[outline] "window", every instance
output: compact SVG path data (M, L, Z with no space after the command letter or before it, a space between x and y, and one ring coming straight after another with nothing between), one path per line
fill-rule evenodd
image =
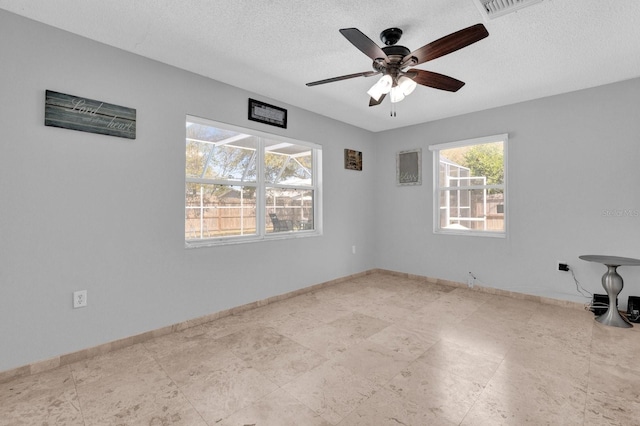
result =
M433 151L434 165L434 232L446 234L477 235L506 237L507 201L506 181L507 177L507 150L508 134L498 135L468 140L433 145L428 148Z
M188 116L186 121L185 206L185 241L187 247L319 234L321 146Z

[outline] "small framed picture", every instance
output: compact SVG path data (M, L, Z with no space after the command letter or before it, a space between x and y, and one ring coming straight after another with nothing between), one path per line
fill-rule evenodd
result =
M348 149L344 149L344 165L345 169L362 171L362 152L354 150Z
M396 162L397 173L396 176L397 185L403 186L406 185L421 185L421 172L422 168L421 161L421 149L416 149L412 150L402 151L397 153Z
M248 120L260 122L271 125L286 128L287 126L287 110L279 107L262 102L249 98Z

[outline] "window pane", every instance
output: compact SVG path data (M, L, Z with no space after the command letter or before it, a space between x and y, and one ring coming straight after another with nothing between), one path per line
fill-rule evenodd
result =
M265 223L267 232L294 232L314 229L313 217L314 193L312 190L303 190L292 188L283 189L281 188L268 188L266 192L266 210L267 214Z
M436 230L473 231L505 233L505 199L504 194L505 172L505 157L504 155L507 135L500 135L487 143L483 142L490 138L483 138L476 143L470 139L469 144L443 149L433 149L439 164L437 171L438 186L439 190L436 199L437 204Z
M441 203L439 211L440 215L439 222L442 229L464 230L497 231L504 231L504 194L502 190L495 190L495 193L489 195L487 190L446 190L440 191L440 197Z
M249 136L234 131L222 129L207 125L204 125L187 121L186 124L186 135L187 139L192 139L197 141L215 143L243 136Z
M321 146L253 131L210 121L202 118L188 116L186 122L185 207L185 247L193 247L263 240L268 235L279 232L284 237L295 237L295 233L304 232L308 235L318 235L320 223L313 218L321 209L320 200L316 198L318 188L314 176L321 168Z
M287 185L299 185L310 186L313 184L312 179L312 150L306 146L266 140L265 167L265 179L267 183L271 183Z
M252 147L239 147L231 145L220 145L213 148L207 168L205 177L211 179L222 179L246 182L255 182L256 178L256 161L255 138L245 141L249 143L253 140Z
M187 140L186 145L186 177L203 177L205 168L206 161L213 147L213 145L197 142Z
M478 144L442 150L440 150L440 161L448 164L450 168L449 176L454 177L462 177L485 178L487 185L504 184L504 155L503 142L494 142L492 143ZM461 180L461 186L482 184L484 183L471 183L478 181L473 179ZM441 179L441 186L444 186L444 181Z
M228 236L249 235L256 235L256 208L255 187L223 185L208 185L196 183L186 183L185 226L185 238L189 240Z
M505 216L504 205L505 203L504 190L493 189L488 191L487 202L487 230L492 231L505 231Z
M257 146L257 138L246 134L191 122L187 121L186 126L186 176L191 178L224 179L255 182L256 178L256 171L255 154Z

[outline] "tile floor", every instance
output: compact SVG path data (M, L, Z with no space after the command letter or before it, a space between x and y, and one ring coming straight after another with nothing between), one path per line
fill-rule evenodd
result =
M213 322L39 374L0 384L0 425L221 425L225 426L346 425L640 425L640 326L624 330L595 324L592 313L401 278L386 274L372 274Z

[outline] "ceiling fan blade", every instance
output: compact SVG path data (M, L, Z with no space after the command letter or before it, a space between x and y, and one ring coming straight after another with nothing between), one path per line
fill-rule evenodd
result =
M411 69L406 73L410 76L414 73L418 74L412 79L417 83L426 86L446 91L455 92L465 85L465 83L454 78L438 73L417 69Z
M380 98L376 101L375 98L371 97L369 103L369 107L379 105L384 99L385 98L386 94L382 94Z
M368 77L379 74L380 72L373 71L364 72L351 74L317 81L308 83L306 83L306 86L312 86L329 83L358 77Z
M426 45L412 52L404 57L402 63L408 62L413 57L417 58L417 63L408 65L417 65L437 58L446 55L476 42L490 35L483 24L479 23L445 36Z
M387 56L381 48L374 42L359 30L356 28L347 28L345 29L339 29L340 33L357 48L370 58L374 60L379 58L387 60Z

